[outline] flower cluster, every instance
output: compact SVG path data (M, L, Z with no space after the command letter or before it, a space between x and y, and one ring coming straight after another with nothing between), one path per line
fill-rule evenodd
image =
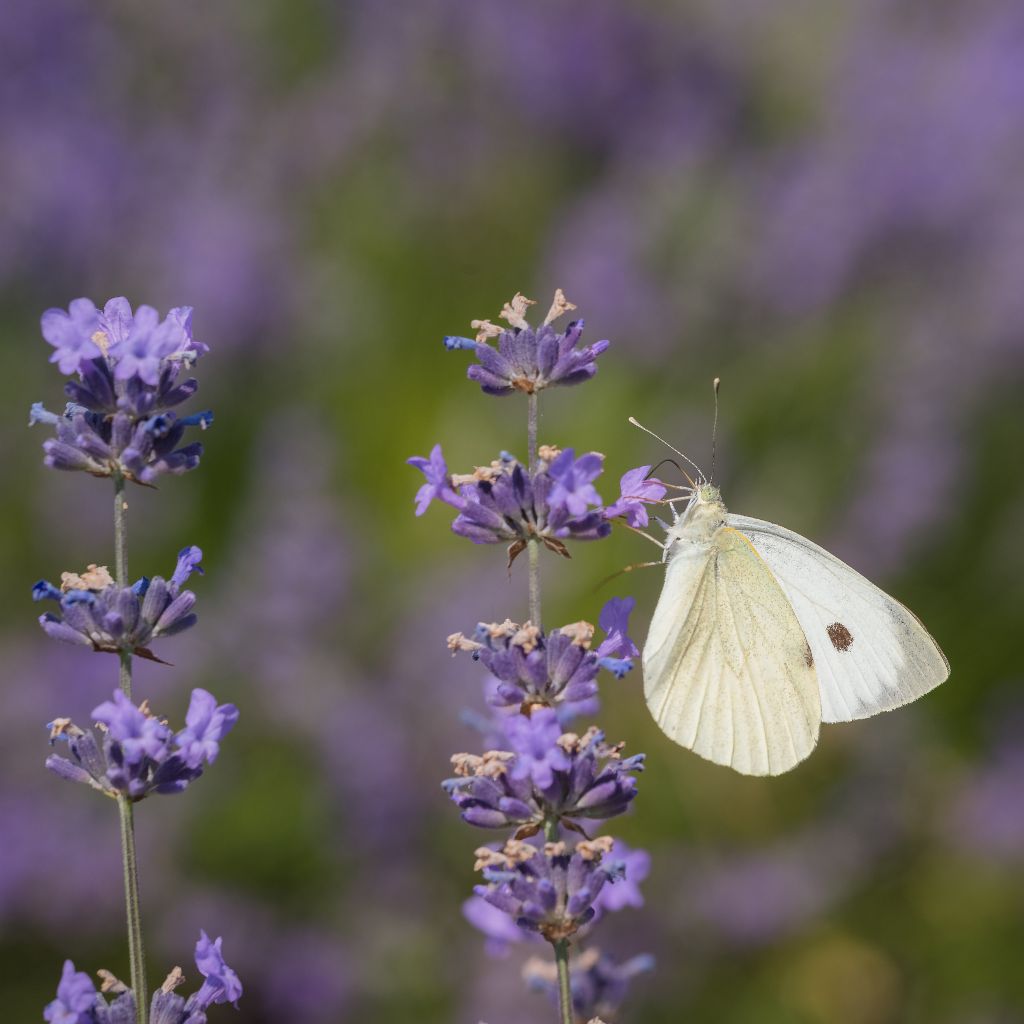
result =
M642 907L644 902L639 883L645 881L650 869L650 855L644 850L631 848L621 840L615 840L609 852L604 857L606 866L614 869L615 884L603 886L593 902L594 917L578 931L577 938L584 937L605 913L618 911L628 907ZM488 954L497 957L504 956L512 945L539 941L540 937L537 932L522 928L509 916L478 895L474 895L463 903L463 916L486 937Z
M88 298L74 299L68 310L48 309L41 318L42 335L55 348L51 357L62 373L78 375L64 384L68 402L62 414L50 412L39 402L32 406L29 424L40 422L54 426L57 436L43 443L45 465L55 469L84 471L96 476L119 475L142 484L150 484L163 473L180 474L198 466L203 447L197 441L180 447L188 426L208 427L214 417L209 410L182 417L172 410L193 396L199 387L195 378L182 376L208 348L193 338L191 307L173 308L162 321L154 308L142 305L134 313L126 298L109 299L101 312Z
M443 783L467 823L486 828L517 828L516 838L525 838L539 832L546 822L557 821L571 829L580 831L579 819L604 820L625 812L636 794L636 774L643 770L644 754L622 759L621 745L606 745L603 732L592 726L583 736L563 732L554 709L536 706L530 715L509 715L504 721L509 750L490 750L482 755L458 754L451 759L457 776Z
M655 960L645 953L620 963L596 948L590 948L570 960L570 986L574 1015L578 1020L590 1021L594 1018L612 1018L627 996L630 983L635 976L653 970ZM523 975L529 988L545 994L557 1005L559 996L557 974L554 965L532 956L523 966Z
M508 544L509 564L534 540L554 552L569 558L566 540L597 540L610 535L611 521L620 518L632 528L648 524L647 505L662 500L667 489L658 479L649 479L650 466L640 466L624 474L620 483L620 497L607 508L593 484L602 471L604 456L592 451L577 458L573 448L563 450L549 446L539 446L537 466L531 471L507 452L486 467L477 467L472 474L450 474L440 445L435 445L429 457L415 456L406 461L424 473L426 480L415 495L416 514L421 516L435 499L451 506L458 512L452 524L452 531L478 544Z
M467 377L480 385L484 392L491 395L532 394L549 387L579 384L593 377L597 369L597 357L607 349L610 343L604 340L579 348L585 321L581 319L571 321L563 332L559 332L551 325L566 313L576 309L559 288L542 326L535 330L525 318L528 307L536 303L519 293L503 307L499 317L507 321L509 327L504 329L486 320L472 320L471 327L477 332L474 339L458 336L445 336L443 345L450 350L467 349L475 352L478 362L468 368ZM491 338L497 338L497 349L486 343Z
M485 846L476 851L476 870L482 871L484 883L475 887L476 894L511 917L519 927L538 932L548 941L557 942L573 935L596 914L594 903L605 884L620 877L620 865L616 862L606 866L602 859L612 848L614 841L609 835L591 840L580 840L571 851L563 841L545 843L541 846L515 839L508 840L499 851Z
M54 600L60 605L60 615L45 613L38 619L44 631L54 639L111 653L128 652L152 660L158 660L146 646L151 640L180 633L196 623L197 617L192 611L196 595L190 590L181 589L193 572L203 573L201 566L202 552L198 547L191 546L180 550L175 570L169 581L157 575L151 579L143 577L130 586L117 586L106 566L91 565L81 574L64 572L59 587L45 580L37 581L31 594L35 601Z
M534 538L551 550L568 558L565 540L595 540L609 535L611 528L600 507L602 501L592 483L602 471L603 456L593 451L577 458L573 449L541 448L537 467L532 472L508 453L487 467L479 467L471 474L450 476L439 444L428 459L417 457L407 460L426 475L427 481L417 494L417 514L422 514L435 497L454 507L459 512L452 524L452 531L478 544L508 543L510 563Z
M149 1020L153 1024L206 1024L207 1018L205 1011L211 1005L222 1003L236 1004L242 993L242 985L235 971L226 964L222 952L222 939L211 940L203 930L195 949L195 965L203 979L201 987L186 999L174 991L186 981L180 968L175 967L152 997ZM136 1024L136 1000L133 992L109 972L100 970L101 985L99 991L88 974L76 971L73 961L66 960L56 997L44 1010L44 1020L53 1024ZM113 998L108 1002L107 993Z
M72 760L53 754L47 758L46 766L58 775L71 781L82 782L112 797L123 794L133 801L139 801L151 793L173 793L181 791L202 774L204 762L211 764L217 759L220 742L238 721L238 709L232 704L218 705L213 695L198 687L192 691L185 728L174 734L166 722L150 714L145 704L137 706L120 690L115 690L112 699L96 707L90 715L102 728L102 747L91 730L83 730L65 717L48 724L52 742L67 741Z
M496 680L488 702L497 707L517 707L527 713L533 705L565 706L579 714L589 710L597 694L597 675L603 667L620 679L632 669L638 648L628 635L628 618L635 604L634 598L611 598L600 612L599 623L607 636L594 651L591 647L595 628L586 621L565 625L546 635L539 627L527 622L521 626L510 621L478 624L471 639L458 632L448 637L448 646L453 652L468 651L485 666Z

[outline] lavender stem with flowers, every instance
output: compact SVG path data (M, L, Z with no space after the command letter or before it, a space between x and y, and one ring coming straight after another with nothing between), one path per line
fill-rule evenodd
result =
M60 612L41 615L40 626L54 639L119 657L118 688L90 714L101 730L100 738L65 717L49 723L51 742L67 742L69 757L50 754L45 766L64 779L87 785L115 801L119 811L131 987L102 969L100 989L67 959L55 999L44 1010L44 1020L63 1024L206 1024L206 1008L218 1002L236 1002L243 990L235 972L224 962L220 942L201 932L194 957L204 982L187 1000L174 992L186 979L177 966L149 1001L134 828L134 804L150 795L181 792L217 759L220 740L233 728L239 713L233 704L219 705L207 690L193 690L184 728L176 732L149 711L147 703L132 703L132 658L162 660L149 649L150 642L185 631L196 622L193 592L182 587L194 570L201 573L201 551L193 546L182 549L170 580L156 576L129 583L127 543L127 483L150 485L162 474L180 474L197 466L202 448L197 442L178 447L188 426L206 427L213 419L209 411L180 418L173 409L196 393L195 378L179 379L207 349L192 338L191 308L175 308L162 320L153 308L143 305L133 312L126 299L116 297L99 310L87 299L74 300L67 311L50 309L42 317L42 335L55 349L51 358L63 373L77 375L64 385L69 401L62 415L50 412L37 402L29 420L54 426L57 436L44 442L44 463L51 468L84 471L114 482L114 577L105 566L90 564L83 573L63 572L60 587L42 579L32 588L35 601L55 600Z
M470 636L455 632L447 641L452 652L467 651L489 671L485 692L492 716L473 716L484 738L484 754L457 753L452 759L455 775L443 785L468 825L506 832L506 841L478 848L475 862L484 879L464 906L464 915L488 936L488 949L500 953L511 943L548 941L555 963L530 960L523 971L530 986L546 992L559 1006L561 1024L613 1016L624 999L630 979L653 965L646 955L619 963L589 943L594 924L606 913L643 903L638 886L650 868L648 855L604 834L591 838L584 824L609 819L630 809L645 756L623 757L622 744L609 744L596 725L579 734L566 728L574 718L598 711L598 673L603 669L622 679L639 652L627 633L632 598L611 598L598 617L606 638L593 650L594 626L582 620L545 633L541 619L540 559L544 550L569 559L569 543L608 537L615 519L636 527L648 524L645 503L663 498L666 487L648 477L649 465L623 475L621 496L605 507L593 484L603 469L603 455L538 444L539 393L549 387L582 383L593 377L607 340L580 347L583 320L574 320L561 332L552 324L574 308L559 289L543 325L535 330L525 318L532 301L519 294L499 314L510 326L504 330L487 320L472 322L477 338L447 337L446 348L472 350L478 358L467 373L489 395L527 395L527 465L508 453L470 474L450 475L439 444L428 458L409 459L427 478L416 497L417 516L436 498L457 510L452 531L478 544L507 544L509 567L525 549L528 553L528 621L478 624Z

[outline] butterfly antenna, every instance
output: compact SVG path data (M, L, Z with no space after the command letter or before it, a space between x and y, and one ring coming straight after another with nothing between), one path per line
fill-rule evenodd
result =
M713 482L714 477L716 450L717 430L717 426L719 407L718 398L721 380L717 376L713 381L714 397L715 401L713 426L712 443L711 482Z
M651 430L643 425L633 416L629 416L628 421L633 425L652 436L678 455L692 466L698 472L698 478L703 479L703 473L693 460L677 449ZM685 470L681 470L692 487L696 488L697 485Z
M641 568L662 566L663 562L660 560L636 563L626 566L605 578L594 587L594 592L599 591L609 583L618 577Z

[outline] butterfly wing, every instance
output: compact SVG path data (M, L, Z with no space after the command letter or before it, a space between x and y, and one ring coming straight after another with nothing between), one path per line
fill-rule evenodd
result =
M728 515L727 523L746 535L772 571L791 602L810 645L818 673L823 722L843 722L862 718L912 702L944 681L949 676L949 663L918 617L842 561L800 535L773 524L744 516Z
M725 527L716 531L709 544L680 544L669 563L664 587L653 618L643 654L646 701L658 725L671 739L708 759L749 775L772 775L785 772L809 755L817 740L820 721L818 685L809 650L799 622L779 584L747 539L738 531Z

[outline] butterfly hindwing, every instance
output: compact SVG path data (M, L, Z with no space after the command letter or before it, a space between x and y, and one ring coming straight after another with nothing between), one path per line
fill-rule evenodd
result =
M819 691L811 654L798 619L775 577L746 537L736 530L722 526L706 544L680 545L668 563L665 584L652 622L643 657L646 699L653 716L667 736L706 758L750 775L774 775L788 770L808 755L816 744L820 721Z
M769 566L793 608L811 648L819 680L823 722L853 721L904 705L928 692L949 677L949 664L932 637L912 612L830 553L796 533L765 521L729 514L727 523L743 533Z

